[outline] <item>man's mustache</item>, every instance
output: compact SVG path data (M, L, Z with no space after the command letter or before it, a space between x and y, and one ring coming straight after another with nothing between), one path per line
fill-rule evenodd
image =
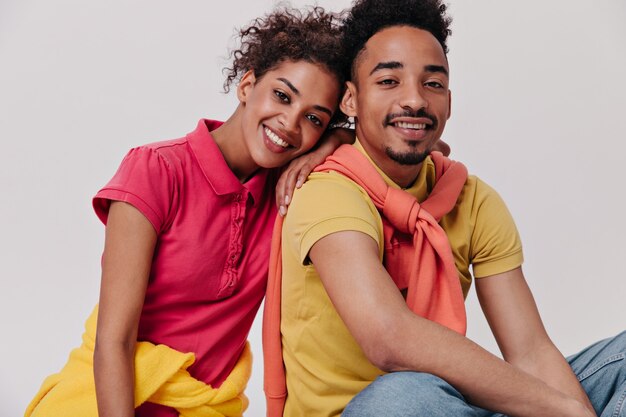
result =
M436 127L437 123L436 117L428 113L424 108L420 108L420 109L416 111L406 110L401 113L391 113L386 116L384 121L384 125L390 125L392 120L395 118L403 117L420 118L426 118L430 120L432 124L432 128Z

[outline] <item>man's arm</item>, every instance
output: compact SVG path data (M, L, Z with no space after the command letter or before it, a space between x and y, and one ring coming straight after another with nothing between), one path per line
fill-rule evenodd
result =
M345 231L331 234L317 241L310 250L309 256L319 274L329 296L342 319L370 361L382 370L389 371L411 370L430 373L442 378L459 390L471 403L484 408L514 416L552 417L557 416L571 416L592 417L592 413L580 402L498 358L463 336L435 323L417 316L409 310L402 296L378 258L378 247L374 240L366 234L352 231Z
M505 360L520 369L542 380L547 384L585 404L589 409L594 410L588 398L566 361L547 335L531 292L520 267L508 272L476 280L476 289L481 306Z

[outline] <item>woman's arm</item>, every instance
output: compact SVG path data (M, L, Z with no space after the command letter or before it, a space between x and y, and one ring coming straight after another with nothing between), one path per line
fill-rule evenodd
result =
M113 202L110 207L106 229L95 351L94 356L94 371L99 417L134 417L134 355L139 320L143 304L157 236L153 226L135 207L123 202Z
M355 135L354 130L345 128L338 128L327 131L320 141L318 146L311 151L295 159L283 170L276 187L276 204L279 209L279 213L282 217L285 215L295 188L300 188L308 176L316 166L320 164L342 144L352 144L355 140ZM433 146L433 150L441 152L447 157L450 153L450 146L442 140L438 140Z
M283 171L276 186L276 202L281 216L285 215L295 188L300 188L308 176L316 166L320 164L341 145L354 143L355 135L353 130L344 128L337 128L326 131L316 147L309 152L291 161Z

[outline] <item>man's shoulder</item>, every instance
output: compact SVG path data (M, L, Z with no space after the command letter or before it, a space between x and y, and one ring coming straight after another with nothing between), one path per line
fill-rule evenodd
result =
M376 224L380 223L380 216L374 204L369 197L366 191L353 181L338 173L333 171L312 173L300 189L295 190L286 220L286 227L295 226L299 228L334 219L360 219L369 223Z
M506 208L506 204L497 191L492 186L476 175L468 175L465 183L457 199L456 207L445 217L459 221L465 218L466 224L475 226L479 217L484 218L487 225L491 224L495 227L498 220L501 216L497 213L504 211L508 212ZM453 224L448 224L449 227Z
M335 204L336 200L347 201L371 201L366 191L355 182L340 173L332 171L326 172L315 172L310 174L307 180L300 189L295 191L294 196L294 202L298 199L318 201L323 204Z
M459 198L459 204L464 204L479 205L487 201L494 199L501 200L501 197L495 188L478 176L472 174L468 176Z
M283 224L283 248L290 248L289 252L297 255L300 262L304 262L312 246L323 237L336 233L346 231L354 231L361 232L371 237L379 244L382 240L382 221L378 211L366 192L357 184L339 173L333 172L312 173L303 186L295 191Z

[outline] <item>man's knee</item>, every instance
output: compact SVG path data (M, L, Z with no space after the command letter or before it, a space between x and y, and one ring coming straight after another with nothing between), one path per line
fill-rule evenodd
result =
M622 351L626 351L626 330L624 330L616 336L614 337L615 343L622 347Z
M608 381L624 381L626 378L626 331L613 337L602 340L590 346L578 353L568 358L572 369L580 381L594 386L603 382L608 383Z
M431 396L435 398L437 397L450 395L461 396L449 383L439 377L429 373L413 372L394 372L381 376L376 381L381 381L381 385L397 391L419 394L423 397Z
M462 395L444 380L431 374L412 372L394 372L379 377L354 398L347 406L342 416L346 417L359 416L412 416L419 417L447 415L445 410L454 402L464 402Z

